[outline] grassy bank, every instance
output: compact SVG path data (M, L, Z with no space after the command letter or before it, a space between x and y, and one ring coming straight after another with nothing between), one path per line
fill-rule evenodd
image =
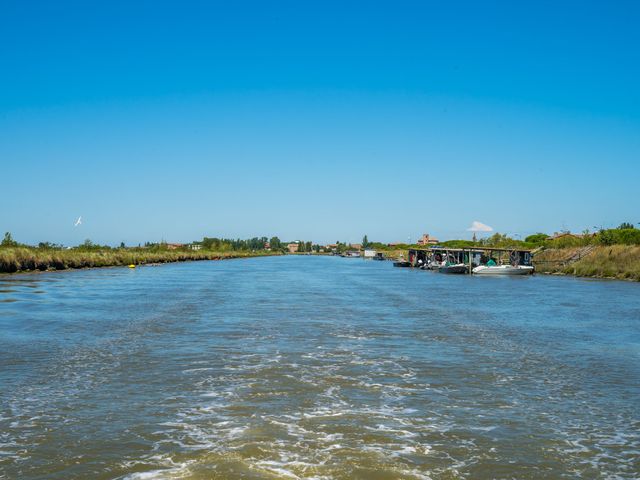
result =
M599 278L613 278L640 281L640 246L630 245L614 245L610 246L600 246L547 249L534 255L534 264L538 273L562 274Z
M271 255L271 252L232 251L228 252L163 250L164 251L149 251L145 249L117 249L84 251L79 249L63 250L44 249L24 247L0 248L0 273L12 273L26 271L39 271L72 269L146 264L204 260L216 260Z

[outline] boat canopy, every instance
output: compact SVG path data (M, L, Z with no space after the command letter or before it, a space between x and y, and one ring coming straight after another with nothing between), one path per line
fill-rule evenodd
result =
M471 247L451 248L440 246L431 246L433 247L422 249L409 249L409 261L412 266L419 266L434 261L438 262L447 261L451 263L464 263L472 268L477 266L484 265L490 261L498 265L504 264L528 266L532 265L532 255L531 250L515 248L513 249L477 246Z

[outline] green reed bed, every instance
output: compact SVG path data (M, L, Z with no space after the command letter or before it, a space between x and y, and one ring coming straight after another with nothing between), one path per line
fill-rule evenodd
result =
M202 260L215 260L256 256L268 254L264 252L237 251L225 252L176 250L150 251L143 249L82 250L78 249L62 250L53 250L24 247L0 248L0 273L12 273L24 271L42 271L117 266Z

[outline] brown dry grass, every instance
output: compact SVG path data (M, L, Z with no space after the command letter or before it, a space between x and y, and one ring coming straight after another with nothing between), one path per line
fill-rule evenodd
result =
M565 261L577 252L578 248L554 249L549 249L535 255L534 262L537 272L548 273L557 273L587 277L628 279L629 280L640 281L640 246L615 245L611 246L598 246L586 256L574 262Z

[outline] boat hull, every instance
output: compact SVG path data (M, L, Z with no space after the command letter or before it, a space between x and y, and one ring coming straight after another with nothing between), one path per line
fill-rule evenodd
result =
M439 273L454 274L465 274L468 272L468 268L466 265L462 264L457 264L455 265L443 266L439 268L438 269Z
M530 266L524 266L520 265L516 266L506 265L502 265L498 266L481 266L475 267L472 271L473 274L478 275L528 275L533 274L534 268Z
M407 261L397 261L399 262L394 262L393 265L395 267L402 267L406 268L407 267L411 267L411 263Z

